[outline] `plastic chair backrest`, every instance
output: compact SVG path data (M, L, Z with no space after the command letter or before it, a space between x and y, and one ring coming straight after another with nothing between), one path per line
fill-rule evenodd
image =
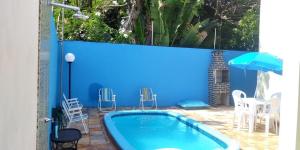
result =
M62 101L62 105L63 109L66 114L69 120L71 117L71 116L69 112L69 108L65 102L66 101Z
M149 100L153 100L152 94L153 96L152 89L150 88L141 88L140 93L142 96L143 94L143 100L145 101Z
M235 107L239 106L241 102L242 98L246 98L246 96L245 92L244 92L240 90L234 90L232 93L233 98Z
M64 93L63 92L63 97L66 101L67 99Z
M99 93L101 97L102 102L103 101L111 101L112 100L113 92L111 88L101 88L99 92L101 93Z
M270 110L270 113L279 113L280 109L281 95L281 93L274 93L276 94L272 94L270 101L270 108L271 106Z

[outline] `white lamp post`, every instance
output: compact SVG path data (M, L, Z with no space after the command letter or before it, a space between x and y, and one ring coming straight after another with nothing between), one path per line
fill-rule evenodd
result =
M75 55L72 53L67 53L65 56L65 60L69 65L69 90L68 97L70 100L71 96L71 63L75 61Z

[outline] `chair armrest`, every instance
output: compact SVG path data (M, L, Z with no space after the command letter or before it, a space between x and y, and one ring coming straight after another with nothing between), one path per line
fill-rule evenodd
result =
M84 106L82 104L78 103L77 103L70 104L70 107L75 108L82 108Z
M142 97L144 97L143 94L140 94L140 101L143 101L144 98Z
M76 106L81 107L79 106L83 107L82 106L79 101L71 101L67 102L67 104L73 107Z
M69 101L78 101L78 98L69 98L71 99L66 99Z
M82 107L75 107L73 108L69 108L68 110L69 112L80 111L82 110Z
M98 101L101 101L102 99L102 95L100 93L98 96Z
M69 112L71 116L75 117L73 116L77 115L82 115L82 111L71 111L73 112Z
M153 94L153 99L156 100L157 94Z
M79 102L78 98L73 98L71 99L67 99L65 100L69 103L75 102Z
M68 103L72 105L75 104L79 104L79 101L69 101Z

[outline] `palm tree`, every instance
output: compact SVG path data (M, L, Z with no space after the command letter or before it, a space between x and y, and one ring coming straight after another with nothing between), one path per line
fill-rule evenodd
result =
M203 1L195 0L144 0L143 12L139 12L139 17L137 18L133 28L135 32L136 42L140 44L148 44L151 36L152 30L152 20L153 22L153 45L172 46L197 47L199 47L206 37L207 37L208 31L217 23L213 21L211 23L208 19L203 21L195 21L195 17L197 19L198 9L202 7Z

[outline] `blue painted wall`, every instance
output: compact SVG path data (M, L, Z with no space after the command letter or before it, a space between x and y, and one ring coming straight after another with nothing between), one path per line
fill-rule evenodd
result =
M55 25L54 20L52 13L51 12L50 29L50 53L49 73L49 86L48 101L49 99L48 108L48 117L51 118L52 118L52 108L53 108L57 107L58 103L58 97L59 91L58 93L59 86L58 82L59 82L59 58L59 54L58 37L57 37ZM50 148L50 135L52 126L51 122L48 129L49 143L49 150Z
M205 102L208 100L208 69L210 61L210 50L202 49L163 47L119 44L113 44L76 41L64 41L65 52L71 52L75 54L76 58L72 65L72 97L79 97L84 106L93 107L97 106L97 89L100 87L112 87L117 96L117 106L138 106L139 98L139 89L142 87L151 87L158 96L158 106L174 106L178 101L186 99L199 99ZM232 87L238 87L241 81L254 81L252 76L246 80L243 76L235 75L230 77L233 83ZM66 62L64 65L64 92L68 94L68 66ZM229 59L240 54L239 52L233 52L227 51L224 58ZM233 71L240 74L244 71L234 69ZM246 90L248 91L253 87L247 86Z
M59 62L60 62L59 58L59 54L58 37L57 37L55 25L53 16L51 14L50 29L50 54L49 73L49 113L50 111L49 115L53 114L52 113L52 108L54 108L57 106L58 102L58 98L59 90L58 92L59 86ZM49 117L51 117L50 115Z
M255 71L243 70L229 66L230 78L230 89L231 93L232 91L237 89L242 90L248 95L246 96L254 96L256 85L257 72ZM246 52L236 51L225 51L224 54L224 60L227 62L231 59L236 57L240 55L245 53ZM230 96L230 101L232 105L234 104L233 101L231 94Z

